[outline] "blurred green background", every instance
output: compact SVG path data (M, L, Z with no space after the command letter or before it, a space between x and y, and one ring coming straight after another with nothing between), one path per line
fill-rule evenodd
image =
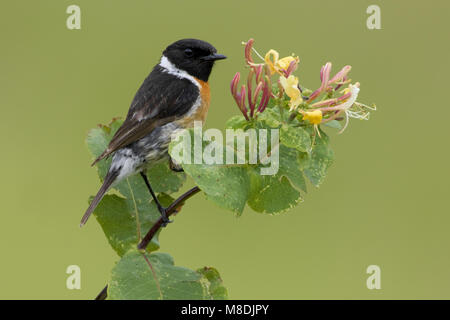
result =
M334 71L346 64L354 66L350 77L361 84L360 102L377 103L379 109L368 122L354 120L343 135L331 134L336 160L320 190L311 188L303 204L281 216L266 216L246 210L240 219L199 196L190 201L172 224L161 235L161 250L173 254L176 264L193 268L210 265L219 269L232 299L383 299L450 298L450 277L448 187L448 121L450 114L447 98L449 69L448 42L450 2L373 1L170 1L19 1L3 0L0 5L1 58L0 62L1 158L0 288L0 299L92 299L103 287L117 258L94 218L83 230L77 226L90 196L98 190L99 182L84 141L89 128L126 114L134 93L168 44L181 38L194 37L212 42L228 59L217 64L211 78L212 102L206 127L223 128L225 119L239 113L229 93L229 83L235 72L244 70L242 42L253 36L260 53L275 48L284 56L294 52L302 58L298 74L302 84L313 89L319 85L319 69L326 61L333 61ZM81 266L82 290L66 290L66 267L72 264ZM82 30L67 30L66 9L71 3L81 6ZM365 269L373 263L381 267L381 290L367 290ZM368 30L366 9L371 3L381 6L382 30Z

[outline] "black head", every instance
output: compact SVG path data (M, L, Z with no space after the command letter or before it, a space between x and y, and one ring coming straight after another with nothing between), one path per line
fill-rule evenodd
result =
M163 55L168 58L169 61L178 68L203 81L208 81L208 79L215 61L226 58L224 55L218 54L216 49L210 44L204 41L193 39L183 39L178 41L177 41L170 45L164 50Z

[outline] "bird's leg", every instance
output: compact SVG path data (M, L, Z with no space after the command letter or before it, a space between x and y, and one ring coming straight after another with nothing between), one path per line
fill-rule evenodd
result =
M172 222L172 221L168 219L166 211L166 207L165 209L160 203L152 189L148 179L145 173L143 172L140 173L145 183L159 210L163 220L163 222L162 226L165 227L168 223Z

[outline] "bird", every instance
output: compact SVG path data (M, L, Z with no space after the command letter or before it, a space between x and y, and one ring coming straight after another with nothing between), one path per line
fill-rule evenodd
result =
M168 150L172 132L192 127L195 121L205 122L210 103L210 88L208 82L211 72L216 61L226 59L225 55L217 53L216 48L208 42L196 39L181 39L169 45L163 52L160 60L145 79L133 98L125 120L116 132L105 150L92 164L93 166L103 159L111 156L111 164L100 188L81 219L80 227L84 225L109 189L122 180L132 175L140 174L162 217L164 227L171 221L167 218L166 209L161 205L152 189L151 185L146 174L146 170L153 165L165 159L169 159ZM179 171L183 170L175 164L172 169Z

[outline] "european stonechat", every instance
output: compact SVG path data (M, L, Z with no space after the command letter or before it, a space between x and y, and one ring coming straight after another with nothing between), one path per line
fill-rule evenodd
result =
M84 225L103 197L112 185L131 175L140 173L163 218L164 225L169 222L164 208L159 202L146 175L146 171L149 166L168 158L168 146L171 140L171 134L178 129L193 127L194 121L205 121L210 102L210 91L208 80L214 64L216 60L226 59L224 55L218 54L216 49L209 43L195 39L182 39L168 46L163 52L160 62L154 67L137 92L132 102L125 120L113 137L105 151L94 161L92 165L107 157L112 156L111 165L98 192L86 211L81 221L80 226Z

